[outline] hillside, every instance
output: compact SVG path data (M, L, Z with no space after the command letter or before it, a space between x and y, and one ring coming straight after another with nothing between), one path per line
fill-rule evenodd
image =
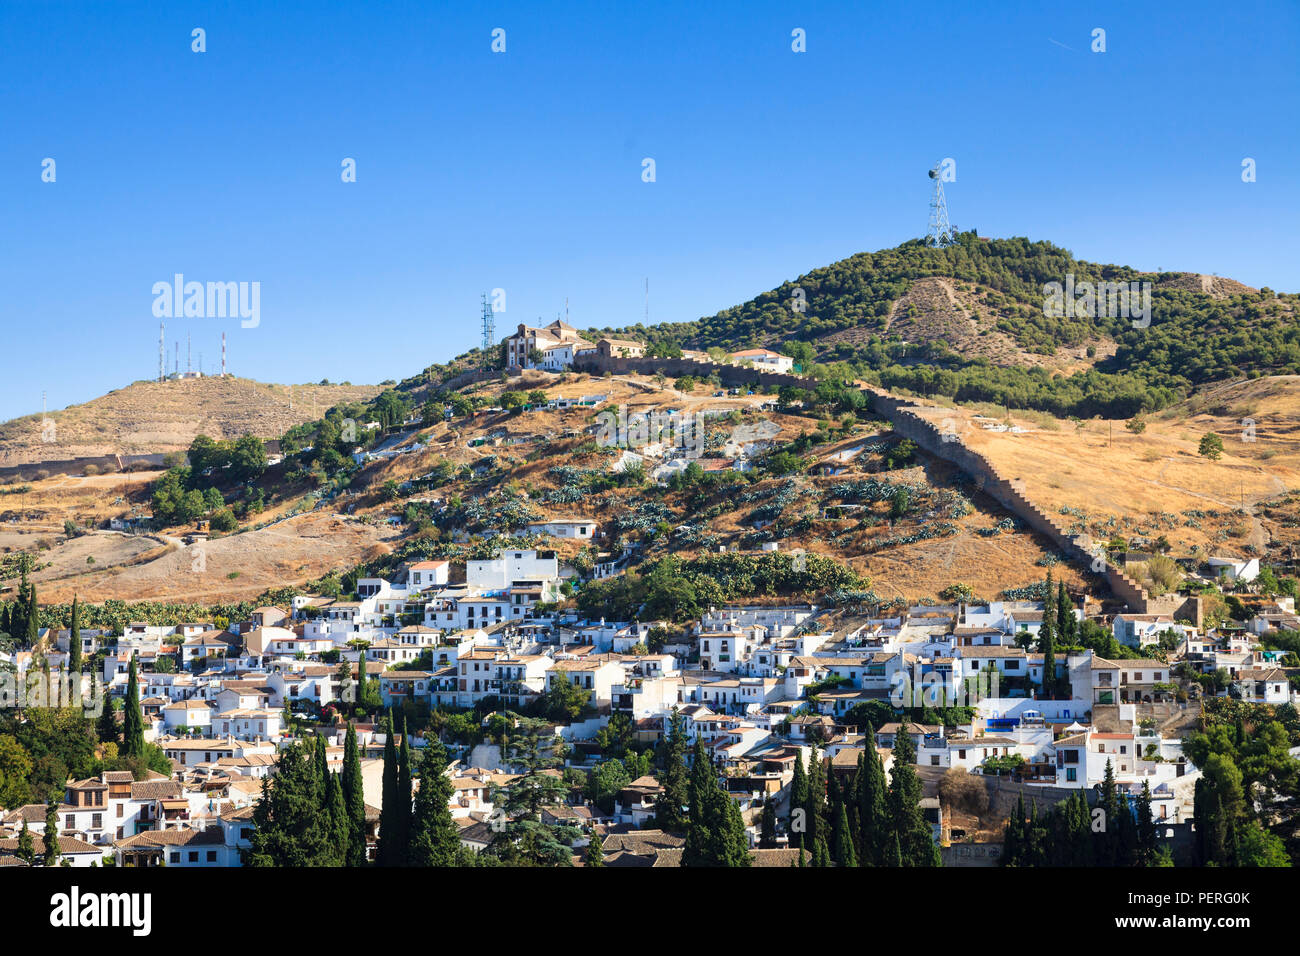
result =
M1058 415L1123 417L1172 405L1205 384L1252 374L1300 374L1300 295L1254 289L1229 279L1181 272L1144 273L1123 265L1089 263L1050 243L1017 238L987 240L965 232L956 246L932 250L916 239L891 249L856 255L793 279L740 305L692 322L597 331L700 349L810 344L816 363L842 363L838 377L858 377L892 389L1048 411ZM1124 315L1044 315L1045 284L1074 282L1150 283L1150 323L1138 328ZM792 309L796 288L807 298L804 312Z
M0 424L0 467L111 454L147 454L184 450L198 433L215 438L233 438L248 432L266 439L277 439L290 427L319 418L328 408L338 403L371 399L381 390L378 386L324 385L272 385L234 377L207 377L163 382L137 382L80 405L74 405L47 415L54 422L53 441L43 441L41 415L25 416Z

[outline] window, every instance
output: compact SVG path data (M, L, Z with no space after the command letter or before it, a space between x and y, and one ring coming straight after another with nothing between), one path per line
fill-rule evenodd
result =
M169 858L171 863L176 864L180 862L180 852L172 852Z
M939 766L939 755L931 755L930 761L932 766Z
M102 828L103 823L102 814L94 814L92 817L92 827L90 828L97 830Z
M199 856L198 851L188 851L188 862L198 862Z
M1070 782L1077 782L1077 770L1074 768L1066 768L1066 780Z
M215 850L210 850L206 852L206 862L216 862L217 854Z

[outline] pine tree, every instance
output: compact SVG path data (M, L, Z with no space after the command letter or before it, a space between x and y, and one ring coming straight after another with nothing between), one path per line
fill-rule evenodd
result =
M58 803L57 798L51 797L48 803L43 838L43 862L46 867L57 866L61 852L58 831Z
M72 604L69 637L69 652L68 669L71 674L79 674L82 669L82 642L80 636L80 612L78 600L74 593L74 599Z
M411 822L410 853L410 865L420 867L443 867L456 865L460 857L459 828L451 816L450 802L454 794L454 787L445 773L448 761L445 749L438 739L431 735L421 757L419 769L420 786L415 796Z
M663 776L661 782L664 789L656 804L656 826L666 832L680 833L686 830L687 822L683 809L689 801L689 776L685 762L686 740L685 719L675 706L671 716L666 742Z
M136 655L133 653L129 668L128 683L123 715L123 739L120 752L124 757L141 757L145 750L143 719L140 701Z
M18 840L18 846L15 855L30 866L34 864L36 857L34 842L25 818L24 818Z
M345 740L345 748L341 785L349 824L348 855L347 866L364 866L367 862L364 792L364 787L355 726L350 722Z

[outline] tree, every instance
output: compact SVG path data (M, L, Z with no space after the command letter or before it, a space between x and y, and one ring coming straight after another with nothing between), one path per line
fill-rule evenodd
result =
M1055 597L1050 569L1047 576L1045 592L1045 606L1041 625L1038 635L1039 647L1044 656L1041 684L1041 694L1046 699L1051 699L1055 696L1056 684L1054 603Z
M888 783L882 761L876 749L874 728L867 724L863 752L859 759L858 769L854 779L859 833L858 838L858 857L861 865L868 866L882 865L885 851L885 838L889 825L886 801Z
M338 847L331 843L330 818L322 806L320 781L312 754L307 753L307 746L299 742L281 749L277 757L275 773L265 780L262 794L253 812L254 832L244 856L245 865L257 867L293 867L337 865Z
M593 831L584 858L584 862L587 867L604 867L603 850L603 839L599 833Z
M0 806L10 808L21 806L31 802L31 788L29 783L33 770L33 763L31 755L16 736L6 734L0 736Z
M120 753L126 757L138 757L143 755L145 749L143 719L141 707L137 671L137 655L133 654L129 666L127 691L124 705L123 720L123 739Z
M349 722L345 743L341 785L349 826L347 866L364 866L367 861L365 819L364 788L355 726Z
M925 819L919 804L922 794L922 787L915 768L915 745L908 732L908 725L904 722L896 732L891 779L887 803L887 809L902 866L913 867L930 867L940 865L939 852L934 840L931 826Z
M462 855L458 828L451 815L450 802L454 794L454 787L445 772L448 762L446 752L439 740L431 736L422 754L419 770L420 785L415 797L411 822L410 865L421 867L455 866Z
M836 799L832 830L833 836L833 856L837 864L842 867L854 867L858 865L845 801L841 799Z
M24 817L18 840L16 856L30 866L34 864L36 857L34 842L25 818Z
M377 865L384 867L401 866L405 848L399 843L403 827L400 818L404 813L409 814L410 804L408 799L406 810L402 810L399 790L400 762L395 743L396 730L390 707L385 730L385 738L379 842L377 850Z
M50 867L57 865L61 852L58 833L58 799L52 796L47 805L45 825L45 831L43 835L43 866Z
M777 847L777 818L774 801L770 797L763 802L760 826L759 848L772 849Z
M744 825L737 805L719 783L715 769L701 741L697 739L693 754L690 788L690 809L686 840L681 865L689 867L748 867L750 863Z
M656 804L656 826L666 832L681 833L686 829L686 819L682 809L689 802L688 773L685 762L686 738L684 717L675 706L671 714L665 749L663 774L660 779L663 790Z
M1152 810L1150 784L1144 780L1141 796L1139 800L1137 814L1137 831L1138 843L1135 863L1139 866L1154 866L1157 854L1156 831Z
M326 853L330 861L321 865L338 866L347 866L350 855L351 826L339 776L327 771L326 793L323 807L327 820ZM324 752L324 741L321 737L320 750Z
M557 723L569 723L578 717L586 707L592 693L571 681L566 673L553 673L550 688L539 698L539 708L546 717Z
M408 865L409 844L411 825L412 801L412 771L409 738L405 716L403 716L399 756L398 787L397 791L398 801L396 820L398 827L398 860L396 865Z
M75 675L80 673L82 668L82 643L80 635L80 609L76 594L72 603L69 636L69 650L68 669L71 674Z
M1213 461L1217 461L1222 455L1224 448L1223 442L1220 436L1213 432L1208 432L1200 441L1198 448L1198 454Z

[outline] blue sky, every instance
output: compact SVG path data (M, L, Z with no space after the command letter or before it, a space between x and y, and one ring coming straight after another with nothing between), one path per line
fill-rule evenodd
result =
M651 321L684 321L713 313L816 267L925 233L929 165L955 158L958 180L947 188L953 222L986 235L1049 239L1090 260L1215 273L1284 291L1300 291L1296 234L1300 196L1300 4L1054 4L702 3L68 3L10 0L0 7L0 211L4 224L0 418L38 411L44 389L53 409L156 374L158 332L151 286L182 272L188 280L261 282L260 326L209 317L168 321L168 353L188 331L211 372L226 330L232 372L270 382L398 379L478 344L479 293L506 289L498 330L560 314L567 296L574 326L640 322L649 277ZM357 183L340 182L343 158L357 160ZM1242 158L1257 160L1257 182L1241 182ZM655 158L657 182L641 182L642 158ZM793 28L806 30L807 53L791 52ZM1106 29L1106 53L1090 52L1095 27ZM206 30L206 53L191 52L193 28ZM506 29L506 53L490 51L495 27ZM44 158L56 160L56 182L40 181Z

